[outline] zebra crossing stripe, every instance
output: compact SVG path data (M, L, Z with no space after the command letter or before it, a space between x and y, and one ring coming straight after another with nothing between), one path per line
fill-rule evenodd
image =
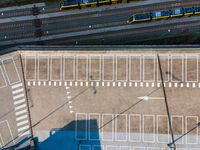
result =
M11 92L14 94L18 94L17 93L23 92L23 88L19 89Z
M28 129L29 127L29 125L22 127L18 129L18 132L20 132Z
M13 89L17 88L22 86L22 83L18 83L20 84L13 85L12 88Z
M18 121L28 118L28 115L22 115L24 116L17 117L16 120L17 121Z
M21 100L14 101L14 105L17 105L25 102L25 99L19 99Z
M15 100L19 98L24 97L24 93L14 96L13 97L14 101Z
M23 121L18 123L17 124L18 127L24 125L28 123L28 120Z
M26 107L26 104L22 104L22 105L15 107L15 110L18 110Z

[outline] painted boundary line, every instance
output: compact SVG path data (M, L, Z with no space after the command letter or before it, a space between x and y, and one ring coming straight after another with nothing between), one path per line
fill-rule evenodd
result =
M50 68L49 67L49 55L45 54L39 54L38 57L38 70L37 68L38 76L38 80L41 81L48 81L49 79L49 75L50 77L49 72ZM47 66L47 75L46 73L47 77L46 79L40 79L40 62L41 60L45 60L47 62L45 62Z
M62 67L63 69L62 62L62 55L51 55L50 58L50 80L53 81L62 81L62 74L63 72ZM53 70L53 59L59 59L60 60L59 63L60 61L59 68L60 68L59 79L53 79L53 73L55 73Z
M198 55L192 54L194 55L190 54L186 54L185 57L186 58L185 65L185 81L188 82L198 82L198 65L199 67L198 62L199 58ZM188 59L193 59L191 60L196 59L196 67L197 65L196 72L197 72L196 76L196 80L193 80L189 81L188 78ZM195 67L192 67L192 71L196 70L195 69ZM197 58L192 58L195 57Z
M37 55L26 55L24 56L25 60L25 79L30 81L34 81L38 79L36 79L37 71ZM34 59L34 63L35 61L34 66L35 66L34 69L34 79L30 79L30 77L28 80L27 75L27 60L30 59Z
M2 62L3 66L7 79L9 83L9 85L11 85L21 82L21 80L16 66L15 61L13 57L8 57L2 60ZM15 71L15 72L17 75L18 80L16 82L12 82L10 81L7 69L6 69L4 61L9 61L10 59L13 64Z

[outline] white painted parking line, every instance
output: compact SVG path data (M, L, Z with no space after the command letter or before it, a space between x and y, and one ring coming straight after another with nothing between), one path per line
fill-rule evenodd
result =
M36 65L37 60L36 59L36 55L25 55L25 79L28 80L36 80L36 71L37 63Z
M172 83L173 82L183 81L184 77L183 78L184 72L183 74L184 66L183 60L184 56L181 54L173 54L175 55L171 55L171 72L170 74Z
M143 141L146 142L155 143L155 116L153 115L143 115ZM151 135L149 134L146 133L151 133Z
M50 64L50 80L54 81L58 81L62 80L62 56L60 55L51 55Z
M93 78L88 79L91 81L100 81L101 79L101 55L90 55L89 62L89 75Z
M21 99L21 100L14 101L14 105L17 105L25 102L25 99Z
M36 84L35 80L34 82L33 80L33 86L37 85Z
M26 107L26 104L22 104L22 105L15 107L15 111L17 111L18 110Z
M23 125L28 124L28 120L24 120L26 121L22 121L18 123L17 124L18 127Z
M29 87L31 84L31 82L30 81L27 82L28 84Z
M115 57L112 55L105 55L101 58L103 58L103 65L102 69L103 73L102 77L103 81L114 81L114 61Z
M116 58L116 81L127 81L128 73L128 64L127 55L117 55Z
M28 117L28 115L22 115L24 116L17 117L16 120L17 121L24 120L22 119L27 119Z
M12 91L12 94L16 94L22 92L23 92L23 88L19 89Z
M129 58L129 80L135 82L140 82L142 78L141 79L142 73L142 66L141 59L141 55L131 55Z
M154 82L155 80L155 70L156 66L155 68L156 63L155 59L155 55L143 55L143 81L148 82Z
M27 112L27 110L21 110L23 111L16 112L16 116L23 114Z
M185 70L185 74L186 82L198 82L198 55L196 54L197 55L193 54L188 54L186 55Z
M63 58L63 79L66 81L74 81L75 79L75 56L73 55L64 55Z
M22 86L22 83L17 83L19 84L12 85L12 89L14 89Z
M184 132L187 132L197 125L198 121L199 123L198 118L198 116L186 116L185 118L186 122L185 120L185 125L186 131ZM195 129L191 132L186 135L186 143L189 144L194 144L192 145L197 144L198 144L198 128Z
M7 86L7 84L5 76L3 72L3 70L1 66L0 67L0 76L1 82L0 86L1 84L0 88L3 88ZM1 60L0 62L1 64Z
M76 58L76 80L79 81L87 81L88 79L88 56L86 55L77 55Z
M38 71L37 69L38 75L38 80L43 81L48 81L49 79L49 75L50 77L49 72L50 68L49 70L50 66L49 68L49 55L38 55Z
M13 57L9 57L11 58L7 58L2 61L3 63L3 67L8 81L10 85L12 85L21 81L19 73L15 63L15 61Z
M20 132L28 129L29 127L29 125L22 127L18 129L18 132Z
M41 84L40 80L39 82L38 80L38 86L42 85Z
M14 101L15 100L17 99L25 96L23 92L22 94L21 94L14 96L13 97Z
M132 87L132 82L129 82L129 87Z

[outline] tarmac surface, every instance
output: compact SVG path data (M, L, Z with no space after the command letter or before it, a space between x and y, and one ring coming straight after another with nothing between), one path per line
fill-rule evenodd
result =
M0 142L2 146L16 138L15 142L21 137L31 134L29 126L33 126L34 136L38 136L39 140L38 149L52 149L59 145L63 150L70 146L70 149L93 150L93 149L118 150L163 150L167 149L167 143L171 142L171 138L161 81L157 55L158 54L160 58L171 119L173 132L176 138L196 126L199 121L199 90L200 86L199 77L199 56L200 58L199 48L176 48L176 52L169 49L162 50L151 48L141 48L140 51L130 47L127 51L111 50L106 49L93 52L76 48L76 51L71 50L47 51L29 51L27 46L27 50L23 50L6 54L1 56L0 75L0 92L2 96L0 98L0 132ZM199 134L198 127L176 143L179 150L196 150L200 148ZM25 85L24 83L23 77L25 77ZM54 141L59 141L58 145ZM31 118L29 118L29 109Z

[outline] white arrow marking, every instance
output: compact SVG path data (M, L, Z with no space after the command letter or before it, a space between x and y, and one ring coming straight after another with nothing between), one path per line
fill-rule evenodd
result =
M140 100L147 100L145 101L152 100L163 100L165 98L161 97L154 97L145 96L141 97L136 97Z

